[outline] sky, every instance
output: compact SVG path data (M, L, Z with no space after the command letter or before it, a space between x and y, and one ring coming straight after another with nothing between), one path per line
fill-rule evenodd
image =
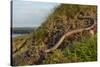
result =
M46 17L54 10L52 9L58 5L57 3L40 2L26 1L13 0L13 4L12 8L13 8L12 10L13 14L12 15L13 19L12 17L13 24L12 22L13 26L14 27L36 27L40 26L42 22L46 20Z

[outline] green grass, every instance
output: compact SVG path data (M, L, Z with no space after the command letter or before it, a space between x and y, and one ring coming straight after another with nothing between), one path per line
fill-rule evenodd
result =
M97 59L97 36L95 35L96 36L88 37L83 37L79 40L81 41L75 41L71 44L62 50L61 49L57 49L53 52L48 54L45 60L44 59L44 64L48 64L63 63L78 62L83 62L96 61Z

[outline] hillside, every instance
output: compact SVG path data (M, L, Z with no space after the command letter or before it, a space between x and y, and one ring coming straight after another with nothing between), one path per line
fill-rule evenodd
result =
M96 24L94 26L94 22L95 24L97 19L96 13L98 11L96 10L97 8L96 6L84 5L74 5L66 4L62 4L55 8L53 13L47 17L47 20L39 27L33 32L32 31L29 35L21 36L14 38L13 37L12 46L12 65L29 65L46 64L64 63L78 62L95 61L97 60L97 33L96 31L94 35L91 35L88 31L94 27L96 27Z

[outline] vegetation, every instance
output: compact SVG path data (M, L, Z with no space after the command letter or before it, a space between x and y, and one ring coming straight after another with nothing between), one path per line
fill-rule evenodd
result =
M90 31L81 31L83 32L73 34L65 38L58 48L50 52L45 52L45 50L50 49L55 45L64 34L69 32L73 30L84 28L91 26L94 23L90 23L90 19L81 19L77 17L81 15L84 16L89 16L93 17L94 20L96 20L96 6L84 5L74 5L66 4L62 4L55 8L53 13L47 17L47 20L38 28L33 32L27 35L14 38L12 46L13 46L13 51L12 56L13 54L12 61L12 65L30 65L35 64L33 65L40 64L48 64L63 63L78 62L95 61L97 60L97 36L96 31L95 35L92 35L88 32Z
M65 48L61 50L62 49L58 49L53 52L54 53L50 53L46 56L48 57L44 60L44 64L48 64L53 63L51 64L58 63L62 63L77 62L81 62L92 61L96 61L97 57L97 50L96 39L96 35L90 38L83 37L79 40L81 41L75 41L71 43L73 44L67 44L69 45Z

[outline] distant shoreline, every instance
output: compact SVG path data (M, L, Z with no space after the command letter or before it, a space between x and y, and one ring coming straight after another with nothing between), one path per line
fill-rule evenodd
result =
M37 28L27 27L15 27L13 28L12 29L12 34L27 34L35 30Z
M25 34L29 34L31 32L36 30L35 26L34 28L30 27L16 27L12 28L12 32L11 30L12 35L10 36L14 37L21 36Z

